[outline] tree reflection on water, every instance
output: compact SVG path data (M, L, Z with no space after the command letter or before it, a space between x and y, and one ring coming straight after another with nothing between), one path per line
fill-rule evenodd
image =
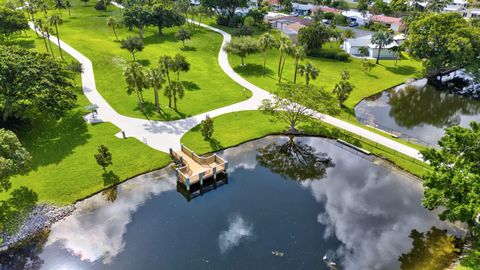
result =
M463 97L450 93L436 90L433 86L428 85L421 88L410 86L406 87L403 91L393 91L389 92L389 104L391 108L389 115L394 118L396 123L400 126L408 128L412 128L419 125L428 124L440 128L456 125L460 124L460 115L475 115L480 114L480 101Z
M260 165L270 169L273 172L280 175L284 178L289 179L293 179L299 181L312 180L316 180L326 177L326 168L334 167L334 164L327 154L318 152L311 146L301 142L295 142L294 138L292 135L287 142L283 144L278 144L274 142L262 148L258 149L258 153L256 158Z
M408 254L402 254L399 258L402 270L430 270L445 269L451 265L454 259L458 257L458 252L460 251L457 247L458 242L456 238L448 234L445 230L441 230L433 226L429 232L422 233L414 229L411 232L410 237L413 241L413 247Z

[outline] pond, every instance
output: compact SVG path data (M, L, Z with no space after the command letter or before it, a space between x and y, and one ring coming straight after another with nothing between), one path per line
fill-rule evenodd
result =
M402 138L429 146L435 146L444 133L445 128L455 125L459 125L464 127L468 127L471 121L480 121L480 99L476 99L452 93L454 88L460 88L459 91L463 89L470 88L474 90L474 86L480 89L480 85L471 84L466 87L462 87L465 82L458 78L436 86L427 83L426 79L420 80L408 85L404 85L388 90L364 100L355 107L355 114L360 122L367 124L400 136Z
M266 137L219 153L230 162L228 183L188 201L177 191L174 173L168 168L133 179L113 189L80 202L72 215L54 225L49 235L8 258L11 269L22 269L26 264L33 265L32 269L275 269L329 269L323 258L336 263L338 269L396 269L400 267L399 256L412 250L411 233L413 229L423 232L429 231L433 226L461 235L461 230L439 221L436 214L421 207L422 189L419 181L401 172L371 161L369 157L342 147L333 141L319 138Z

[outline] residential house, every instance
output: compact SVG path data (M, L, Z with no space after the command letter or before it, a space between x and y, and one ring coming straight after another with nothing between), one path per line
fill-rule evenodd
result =
M462 16L465 18L469 19L473 19L475 18L480 19L480 9L478 8L473 8L471 9L467 9L462 12Z
M292 11L296 13L301 16L307 16L311 14L313 9L314 9L314 5L312 4L306 4L296 3L292 3Z
M272 27L281 31L291 39L294 43L298 43L298 33L300 29L309 25L313 23L313 20L309 19L292 16L284 16L282 17L274 18L269 21Z
M340 14L344 11L342 10L326 6L314 6L313 10L312 8L312 13L316 13L316 12L320 11L324 13L331 13Z
M371 42L372 35L369 35L361 37L352 39L346 39L342 45L342 49L346 52L352 55L361 57L365 57L376 58L379 50L379 47ZM380 52L380 59L392 59L396 57L395 53L388 49L399 45L395 41L390 44L382 48ZM362 47L365 47L368 51L368 55L364 55L360 52Z
M344 16L347 18L347 22L356 22L361 26L366 24L370 15L368 14L365 15L367 16L363 16L361 12L350 10L348 11L343 11L342 14Z
M371 17L371 21L374 22L382 23L395 32L404 32L405 30L405 25L402 21L401 18L385 16L386 15L376 15Z

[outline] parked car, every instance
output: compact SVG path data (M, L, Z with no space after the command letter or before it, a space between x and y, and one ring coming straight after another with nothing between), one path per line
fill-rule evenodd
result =
M296 17L300 15L296 12L291 12L290 14L291 16L295 16Z
M326 19L322 19L322 23L326 24L327 25L331 24L331 21Z
M358 22L355 21L351 21L348 25L351 27L355 27L359 26Z

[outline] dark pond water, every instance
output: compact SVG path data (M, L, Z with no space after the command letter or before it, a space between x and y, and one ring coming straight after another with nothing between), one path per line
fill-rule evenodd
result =
M286 137L270 137L229 149L220 154L230 162L229 182L188 202L176 189L174 175L169 168L136 178L121 185L115 190L95 196L78 204L78 209L69 217L54 225L49 235L40 244L29 247L15 255L10 264L21 269L25 264L42 269L329 269L323 259L325 255L337 263L338 269L396 269L400 267L399 256L412 250L412 241L409 236L413 228L424 233L432 227L447 228L454 233L460 232L439 221L434 213L428 211L421 206L422 191L419 182L401 173L375 163L349 149L344 149L329 140L318 138L296 138L292 144Z
M411 140L427 145L436 145L439 139L443 136L445 128L455 125L459 125L464 127L468 127L471 121L480 121L480 99L475 99L452 93L448 90L454 87L453 83L440 86L435 86L428 84L426 80L421 80L405 87L405 85L388 90L370 98L364 100L357 105L355 109L355 113L360 122L371 125L398 135L403 138ZM480 87L480 85L474 85Z

